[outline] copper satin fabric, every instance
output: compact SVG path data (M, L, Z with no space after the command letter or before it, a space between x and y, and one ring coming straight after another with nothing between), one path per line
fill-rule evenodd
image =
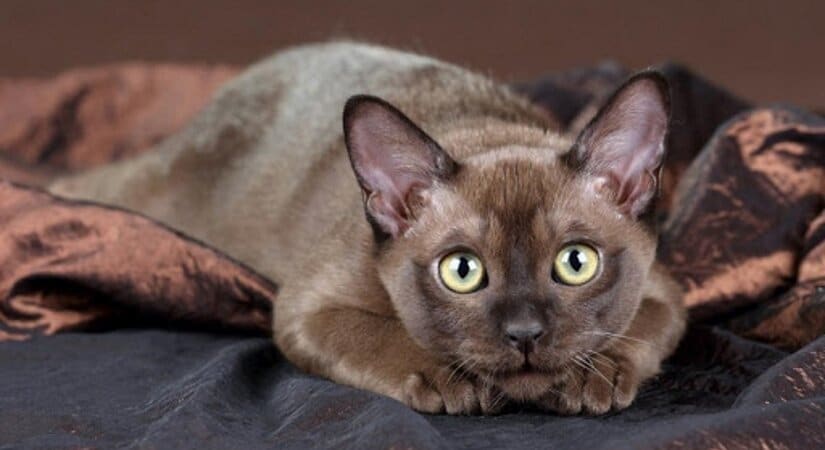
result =
M273 284L219 253L141 216L96 205L61 201L45 193L0 181L0 299L0 321L4 326L0 333L0 339L20 339L33 332L50 334L62 331L136 324L145 321L267 334L270 327L270 306L277 290Z

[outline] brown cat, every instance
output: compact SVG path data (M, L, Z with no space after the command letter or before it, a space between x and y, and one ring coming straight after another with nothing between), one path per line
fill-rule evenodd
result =
M684 331L684 315L678 288L654 261L656 242L652 216L668 121L668 95L664 79L652 72L639 73L622 86L575 142L548 130L547 118L520 96L486 78L430 58L367 45L332 43L284 51L256 65L224 88L191 126L143 157L54 183L52 192L116 204L145 213L217 247L275 280L282 288L273 310L276 345L290 361L309 372L395 398L420 411L459 414L497 411L508 402L528 402L560 413L600 413L629 406L641 382L655 374Z

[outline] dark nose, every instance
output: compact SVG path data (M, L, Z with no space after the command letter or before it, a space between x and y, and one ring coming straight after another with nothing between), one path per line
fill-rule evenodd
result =
M537 320L533 319L525 320L510 321L504 326L504 331L510 345L526 353L532 350L536 343L544 334L545 330L542 324Z

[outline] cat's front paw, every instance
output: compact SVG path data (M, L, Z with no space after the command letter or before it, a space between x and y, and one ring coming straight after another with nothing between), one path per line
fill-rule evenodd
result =
M620 410L629 406L635 398L640 384L642 380L635 366L629 360L619 357L612 357L600 355L596 358L582 360L582 365L571 368L564 382L556 389L545 396L540 402L540 406L560 414L571 415L582 413L597 415L604 414L611 410Z
M469 376L459 376L449 369L441 368L433 370L412 374L407 379L404 386L404 401L412 408L422 412L435 414L445 412L452 415L493 414L499 411L501 407L500 397L496 392L494 387L490 384Z

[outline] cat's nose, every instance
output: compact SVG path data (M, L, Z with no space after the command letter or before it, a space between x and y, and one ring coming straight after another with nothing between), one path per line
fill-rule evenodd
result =
M537 320L533 319L512 321L505 324L504 331L509 344L523 352L527 353L533 349L537 341L544 335L545 331L544 326Z

